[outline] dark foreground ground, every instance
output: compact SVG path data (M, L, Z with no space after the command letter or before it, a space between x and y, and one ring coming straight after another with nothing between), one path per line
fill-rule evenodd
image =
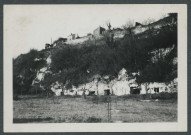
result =
M14 117L13 122L16 123L47 123L51 122L51 123L74 122L78 123L80 122L84 123L93 122L108 122L108 105L106 102L106 97L102 96L103 97L87 96L85 100L83 97L72 97L66 96L46 98L38 97L30 97L26 96L18 100L14 101L13 116ZM157 99L145 100L133 98L112 96L111 99L111 122L129 122L127 123L134 122L177 122L177 99Z

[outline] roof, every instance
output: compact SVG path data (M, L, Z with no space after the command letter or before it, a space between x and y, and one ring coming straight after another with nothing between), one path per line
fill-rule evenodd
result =
M142 26L142 24L138 22L137 23L136 21L135 26Z
M99 29L101 30L105 30L106 29L100 26L93 31L95 31Z

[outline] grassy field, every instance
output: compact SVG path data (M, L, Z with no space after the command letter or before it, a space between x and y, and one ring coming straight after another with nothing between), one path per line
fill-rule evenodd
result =
M98 98L93 96L89 96L85 99L82 97L70 97L60 96L62 97L43 98L35 97L28 98L23 98L14 102L13 115L14 118L13 123L25 123L29 122L42 123L53 122L57 123L66 122L77 122L75 123L82 122L108 122L108 116L107 105L108 105L105 101L106 97L103 96ZM112 118L111 122L170 122L177 122L177 100L173 99L167 100L141 100L129 98L124 98L112 96L111 108L111 112Z

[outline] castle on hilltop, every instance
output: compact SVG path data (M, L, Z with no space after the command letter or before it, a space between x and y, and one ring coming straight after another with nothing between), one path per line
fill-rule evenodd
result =
M177 13L169 13L168 16L161 19L157 21L149 23L150 24L145 25L141 24L142 23L136 22L135 24L131 29L127 30L119 28L115 28L111 29L110 30L111 26L109 22L108 29L106 29L100 26L94 30L93 29L93 34L89 33L85 36L81 37L76 33L76 34L71 33L67 38L61 38L64 40L55 41L54 44L50 45L51 44L46 44L47 48L53 47L59 45L60 43L65 44L71 44L75 45L84 43L84 42L98 39L102 39L105 35L107 33L108 35L108 32L111 39L112 37L112 41L123 39L125 36L132 35L136 36L138 38L147 38L148 36L148 31L152 29L152 30L156 35L158 31L158 30L162 28L162 27L169 26L177 25Z

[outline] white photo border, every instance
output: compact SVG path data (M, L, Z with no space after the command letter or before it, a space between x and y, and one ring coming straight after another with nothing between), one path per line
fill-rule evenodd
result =
M4 110L3 115L3 119L4 124L3 128L4 132L186 132L187 130L187 5L185 4L129 4L127 5L140 6L159 6L163 7L170 12L174 12L178 13L178 118L177 122L143 123L46 123L40 124L34 123L36 124L13 124L13 86L12 82L13 80L12 76L13 72L12 57L12 51L11 45L7 44L10 35L7 35L5 29L6 29L4 24L3 33L4 37L3 38L3 53L4 51L3 60L3 70L4 68L3 77L4 83L3 94L4 92L3 98ZM5 17L7 11L7 7L12 6L19 6L17 5L4 5L3 9ZM116 4L116 8L120 8L120 4ZM3 24L8 23L3 18ZM110 4L105 4L108 9ZM52 5L40 5L43 6L54 6ZM75 3L75 5L71 4L71 6L77 6ZM83 6L88 6L87 4ZM34 4L30 6L35 6Z

